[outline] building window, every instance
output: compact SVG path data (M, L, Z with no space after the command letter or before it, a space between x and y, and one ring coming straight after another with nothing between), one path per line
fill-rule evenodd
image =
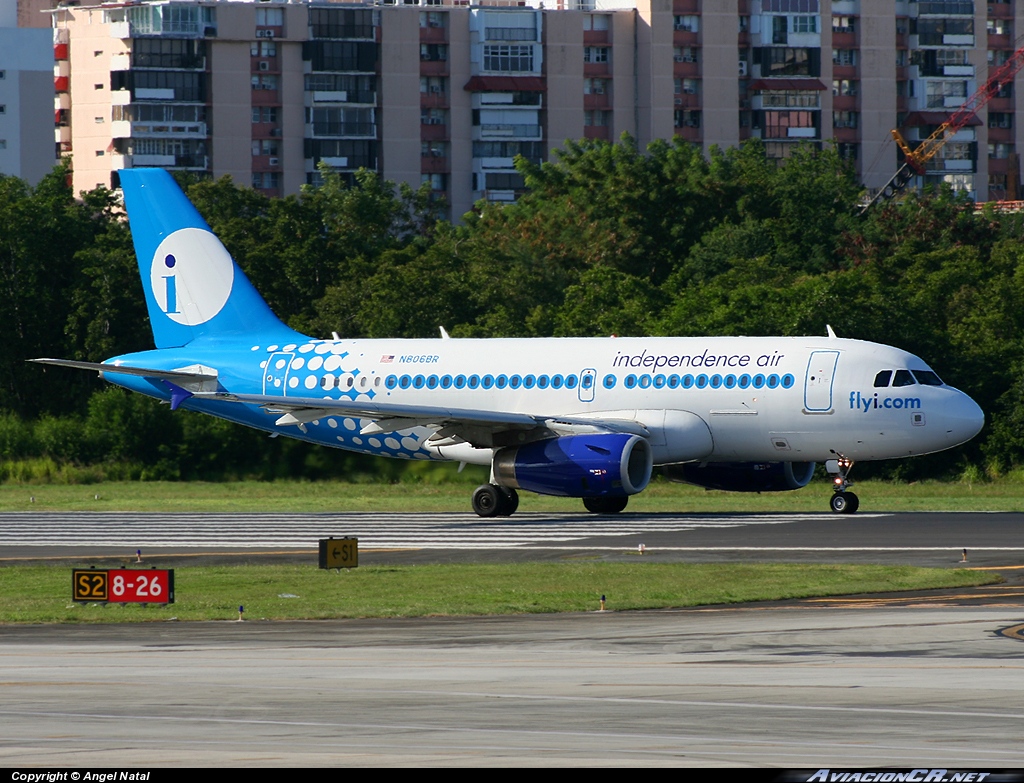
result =
M250 52L252 57L269 57L276 56L277 52L276 46L276 42L264 40L257 42L252 42Z
M681 91L683 94L694 95L698 94L699 90L699 80L695 79L688 78L682 79L681 86Z
M279 172L253 172L252 177L252 185L254 189L275 189L279 187Z
M693 128L699 128L701 124L701 112L698 110L676 109L674 113L674 126L680 128L686 127Z
M853 96L857 95L858 89L858 82L854 80L833 80L833 86L832 91L834 96Z
M6 70L0 69L0 80L2 80L6 79Z
M277 140L273 139L265 139L261 140L252 140L252 156L269 155L279 155L279 148Z
M598 47L588 46L584 48L584 62L593 64L600 63L609 63L609 47Z
M283 9L277 8L256 8L256 27L282 27L284 22ZM311 9L314 13L316 9Z
M608 87L608 81L604 79L594 78L588 78L584 80L584 94L603 95L607 93Z
M420 28L442 28L446 27L447 18L447 14L439 12L420 12Z
M447 111L443 109L431 108L431 109L421 109L421 124L426 125L443 125L447 124Z
M2 115L6 113L6 105L2 104L0 104L0 115ZM102 122L102 118L98 118L100 122Z
M439 44L420 44L420 60L428 62L448 61L448 46Z
M1010 35L1010 20L989 18L988 17L986 25L987 31L989 35Z
M448 158L448 143L440 141L423 141L421 144L421 157L425 157Z
M278 107L252 107L252 123L276 123L278 119Z
M805 16L801 15L792 17L792 33L818 33L818 16Z
M696 15L674 15L673 20L674 30L688 32L699 32L699 23L700 17Z
M818 13L819 9L819 0L762 0L762 11L766 13Z
M858 128L858 113L853 111L833 111L833 128Z
M857 160L859 151L858 148L859 145L854 143L841 143L837 145L837 151L840 157L845 160Z
M855 32L855 17L849 16L832 16L832 29L833 33L851 33Z
M5 150L7 147L7 141L4 139L0 139L0 150Z
M584 126L609 126L610 112L603 110L588 110L584 112Z
M988 117L988 123L990 128L1001 128L1008 129L1013 127L1013 113L997 112L989 112Z
M605 14L588 14L584 16L584 31L604 31L609 29L609 15Z
M995 159L1003 159L1008 158L1013 151L1013 144L1007 143L988 143L988 157Z
M674 47L674 60L678 62L698 63L698 49L695 47Z
M833 62L835 65L846 66L856 66L857 62L857 51L849 49L833 49Z
M952 108L959 106L967 98L967 82L963 81L935 80L926 81L926 103L928 108L943 108L948 105Z
M534 49L533 45L484 45L483 60L484 71L527 72L533 71Z
M252 90L259 90L276 91L278 88L278 77L275 75L253 75L251 78Z

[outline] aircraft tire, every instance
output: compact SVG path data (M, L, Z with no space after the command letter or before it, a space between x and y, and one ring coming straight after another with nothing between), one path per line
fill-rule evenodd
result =
M479 485L474 491L471 500L473 510L479 517L494 517L500 515L505 502L505 498L500 488L492 484Z
M498 513L499 516L510 516L515 513L519 505L519 496L515 489L510 488L500 487L499 490L501 497L500 509Z
M859 506L859 499L856 494L849 492L835 492L830 500L830 507L833 512L843 514L851 514L856 512Z
M609 514L618 513L624 510L628 503L628 497L597 497L593 498L583 498L583 504L588 511L599 514Z

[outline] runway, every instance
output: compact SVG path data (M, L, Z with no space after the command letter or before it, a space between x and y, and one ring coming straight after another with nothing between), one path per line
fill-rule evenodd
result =
M355 536L373 562L411 562L475 560L543 559L585 553L611 558L634 553L643 544L647 558L667 560L774 560L820 562L874 562L942 566L959 562L966 548L972 565L987 566L1024 561L1024 515L1017 513L863 513L845 516L828 513L756 514L625 514L616 515L520 513L509 518L483 519L469 513L429 514L163 514L82 512L66 513L0 513L0 559L128 557L141 549L147 558L233 552L249 556L261 552L306 554L315 551L319 538Z
M967 546L970 566L1003 566L1010 582L981 590L780 602L769 605L646 612L471 618L80 626L0 627L0 763L10 767L287 766L770 766L794 769L877 766L1000 769L1024 765L1024 650L1023 527L1020 514L886 514L844 517L807 514L730 516L625 515L600 525L581 515L529 515L491 523L466 515L390 520L370 514L297 518L267 536L294 527L288 557L307 557L309 534L359 532L371 561L439 559L635 557L636 539L643 536L650 558L900 562L954 567ZM0 557L112 558L152 522L188 535L188 526L136 515L59 520L33 514L35 532L63 529L64 538L44 545L12 532L12 515L1 515ZM163 541L153 557L174 560L215 549L223 557L249 557L272 540L222 547L200 537ZM90 527L111 529L117 523L126 537L97 544ZM190 517L199 529L221 530L226 519ZM389 541L384 537L391 525L406 526ZM253 532L261 519L236 519ZM402 539L411 549L384 546Z
M225 623L93 628L6 628L0 631L3 694L0 763L6 766L287 766L736 766L802 768L875 766L1001 768L1023 765L1024 658L1020 641L998 633L1024 619L1021 609L822 609L797 605L785 607L481 618L297 623Z

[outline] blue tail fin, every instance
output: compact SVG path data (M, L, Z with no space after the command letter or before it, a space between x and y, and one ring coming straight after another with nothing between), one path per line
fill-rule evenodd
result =
M273 313L169 174L162 169L127 169L120 172L120 179L155 342L157 348L180 347L204 336L261 335L271 332L291 332Z

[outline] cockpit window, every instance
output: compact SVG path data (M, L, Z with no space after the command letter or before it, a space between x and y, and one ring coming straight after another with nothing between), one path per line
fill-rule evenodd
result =
M873 386L879 388L888 387L892 374L892 370L883 370L876 375Z
M896 371L892 386L895 387L902 387L916 384L914 378L910 371L901 369Z
M913 370L913 374L919 383L923 385L934 386L941 386L944 384L934 371L927 370Z

